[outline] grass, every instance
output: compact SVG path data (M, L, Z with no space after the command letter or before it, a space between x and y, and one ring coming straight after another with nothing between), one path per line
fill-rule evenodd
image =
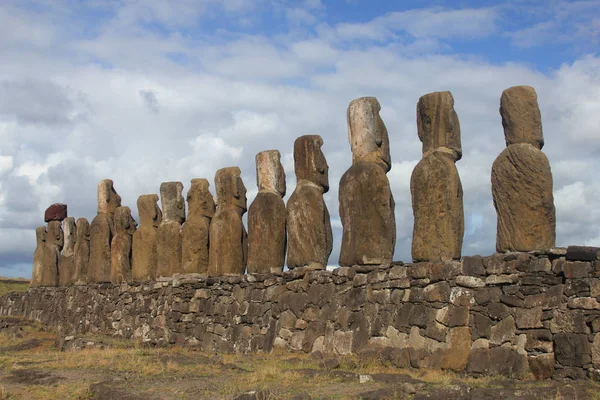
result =
M29 281L22 278L10 278L0 277L0 296L13 292L24 292L28 289L29 285Z

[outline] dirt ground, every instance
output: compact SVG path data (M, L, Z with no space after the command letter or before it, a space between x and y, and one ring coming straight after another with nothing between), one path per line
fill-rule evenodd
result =
M29 321L16 318L0 318L0 399L118 399L127 400L152 399L440 399L600 399L600 384L590 381L566 382L513 381L501 378L470 378L446 372L396 368L371 359L356 357L340 358L284 352L275 352L271 354L231 355L206 354L191 348L149 348L135 342L118 340L110 337L87 336L57 340L55 333Z

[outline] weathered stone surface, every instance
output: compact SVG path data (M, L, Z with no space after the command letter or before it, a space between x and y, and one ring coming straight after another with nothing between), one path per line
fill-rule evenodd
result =
M188 217L183 227L182 261L183 265L183 271L186 273L195 273L206 274L208 270L209 257L210 231L210 222L215 213L215 204L212 195L209 190L209 182L205 179L192 179L190 188L187 194L188 208Z
M283 198L286 192L286 186L285 173L281 164L279 151L275 150L262 151L256 155L256 163L257 183L259 191L255 199L250 206L248 212L248 273L254 274L259 273L269 273L282 272L285 262L285 256L287 244L286 227L286 210Z
M76 222L76 233L77 233L74 250L74 266L75 270L73 279L74 283L79 285L88 283L88 271L90 252L90 224L86 218L79 218Z
M183 273L182 262L182 248L183 236L181 224L185 221L185 201L183 195L183 184L180 182L163 182L160 187L162 211L163 219L157 230L157 276L168 277L176 273Z
M105 179L100 182L97 189L98 197L98 213L90 225L90 253L88 269L88 282L110 282L110 266L111 262L110 251L110 245L114 234L113 217L115 211L121 204L121 198L114 189L113 180Z
M155 194L148 194L139 196L137 201L138 213L140 220L140 225L133 235L132 242L132 280L136 282L141 282L153 280L157 277L158 255L158 228L162 221L162 212L157 204L159 197Z
M319 268L325 268L332 250L333 239L329 213L322 195L329 190L328 175L328 166L321 148L323 144L322 138L317 135L307 135L297 138L294 144L294 156L297 185L286 206L288 235L288 249L287 264L290 269L306 266L313 266Z
M241 177L241 170L237 167L219 169L215 176L215 184L217 195L217 210L211 222L210 231L209 265L208 276L233 275L243 275L247 266L248 246L248 240L242 217L247 208L246 189Z
M384 123L379 115L380 105L375 97L364 97L351 101L347 112L348 134L353 156L353 165L345 172L340 181L339 192L340 215L343 231L339 262L341 266L390 264L393 257L396 235L395 216L394 209L395 205L389 182L386 174L391 168L388 133Z
M591 350L592 354L591 355L592 361L594 368L600 368L600 333L595 333L594 338Z
M75 247L77 235L75 219L72 217L64 219L63 225L64 239L64 246L62 250L58 268L59 278L59 286L69 286L74 283L75 267Z
M44 260L46 249L46 242L47 232L45 226L41 226L36 228L36 248L34 252L32 274L30 282L30 287L37 287L42 286L42 280L44 273Z
M471 335L469 327L458 327L450 330L447 336L446 340L448 348L443 354L440 367L443 369L449 369L457 372L464 370L467 365L470 351L471 341Z
M49 223L47 222L54 221L63 221L68 216L67 209L67 205L62 203L55 203L50 206L45 210L44 217L44 222Z
M496 345L500 345L506 342L510 342L514 340L516 328L514 319L512 316L508 316L491 328L490 343Z
M600 255L600 247L578 246L568 246L566 253L566 261L594 261L598 259Z
M541 354L529 357L529 365L532 373L536 379L541 380L546 379L550 379L554 372L554 366L555 362L553 353L549 353L547 354Z
M423 144L423 154L433 151L440 148L444 148L448 153L450 158L454 161L460 160L462 156L461 140L459 119L454 109L454 100L451 92L446 91L426 94L420 98L417 104L417 125L419 138Z
M494 203L497 213L497 240L496 247L498 252L511 251L528 251L553 248L555 244L555 229L556 221L552 190L553 186L550 165L547 158L543 152L529 144L513 144L506 148L498 157L493 164L491 178Z
M564 366L582 367L591 362L591 347L587 335L560 332L554 335L554 348L556 361Z
M132 282L132 277L131 257L132 255L132 238L138 223L131 217L131 211L129 207L122 206L117 208L114 215L115 236L113 238L111 244L111 283Z
M537 100L537 95L534 88L527 86L516 86L504 90L501 97L500 106L500 111L507 146L515 144L530 144L540 150L544 144L541 116Z

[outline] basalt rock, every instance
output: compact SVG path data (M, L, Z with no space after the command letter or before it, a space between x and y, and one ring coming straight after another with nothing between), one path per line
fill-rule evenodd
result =
M46 240L47 234L45 226L41 226L36 228L36 248L34 252L33 265L32 276L30 282L30 287L37 287L42 286L42 277L44 273L44 260L46 248Z
M215 206L213 197L209 190L209 182L205 179L192 179L190 188L187 194L188 210L188 218L183 227L183 236L182 255L183 271L186 273L195 273L206 274L208 270L209 259L210 231L210 222L215 213Z
M121 204L121 198L117 193L114 188L112 180L107 179L101 181L98 186L98 213L90 225L90 255L88 271L88 282L110 282L111 272L111 261L110 246L114 234L113 217L115 211Z
M55 203L48 207L45 212L44 216L44 220L46 223L52 221L63 221L67 216L67 205L60 203Z
M63 221L64 242L64 246L62 250L59 265L59 286L68 286L73 285L74 281L75 267L75 251L74 253L77 235L75 220L73 217L68 217Z
M157 203L159 199L158 195L154 194L147 194L139 197L137 203L140 225L133 235L132 242L132 277L133 281L140 282L153 280L157 277L158 254L158 228L162 221L162 213Z
M74 250L74 265L75 271L73 280L75 284L86 284L88 281L88 271L90 252L90 224L86 218L79 218L76 222L76 238Z
M286 249L286 211L283 199L286 189L285 173L280 161L280 154L278 150L262 151L256 155L257 184L259 191L248 212L248 240L249 244L248 273L266 273L283 271Z
M157 269L157 276L168 277L176 273L183 273L182 262L182 243L183 239L182 228L182 224L185 220L185 201L183 195L183 184L180 182L163 182L160 187L162 209L163 215L163 219L157 231L158 242L157 247L158 260Z
M116 209L114 217L115 235L112 240L111 245L111 283L132 282L132 277L131 257L132 255L132 236L136 230L137 222L132 218L130 208L122 206Z

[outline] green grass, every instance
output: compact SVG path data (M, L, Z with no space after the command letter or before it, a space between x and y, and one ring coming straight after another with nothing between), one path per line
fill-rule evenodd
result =
M0 277L0 296L13 292L24 292L28 289L29 285L29 281L21 278L6 278Z

